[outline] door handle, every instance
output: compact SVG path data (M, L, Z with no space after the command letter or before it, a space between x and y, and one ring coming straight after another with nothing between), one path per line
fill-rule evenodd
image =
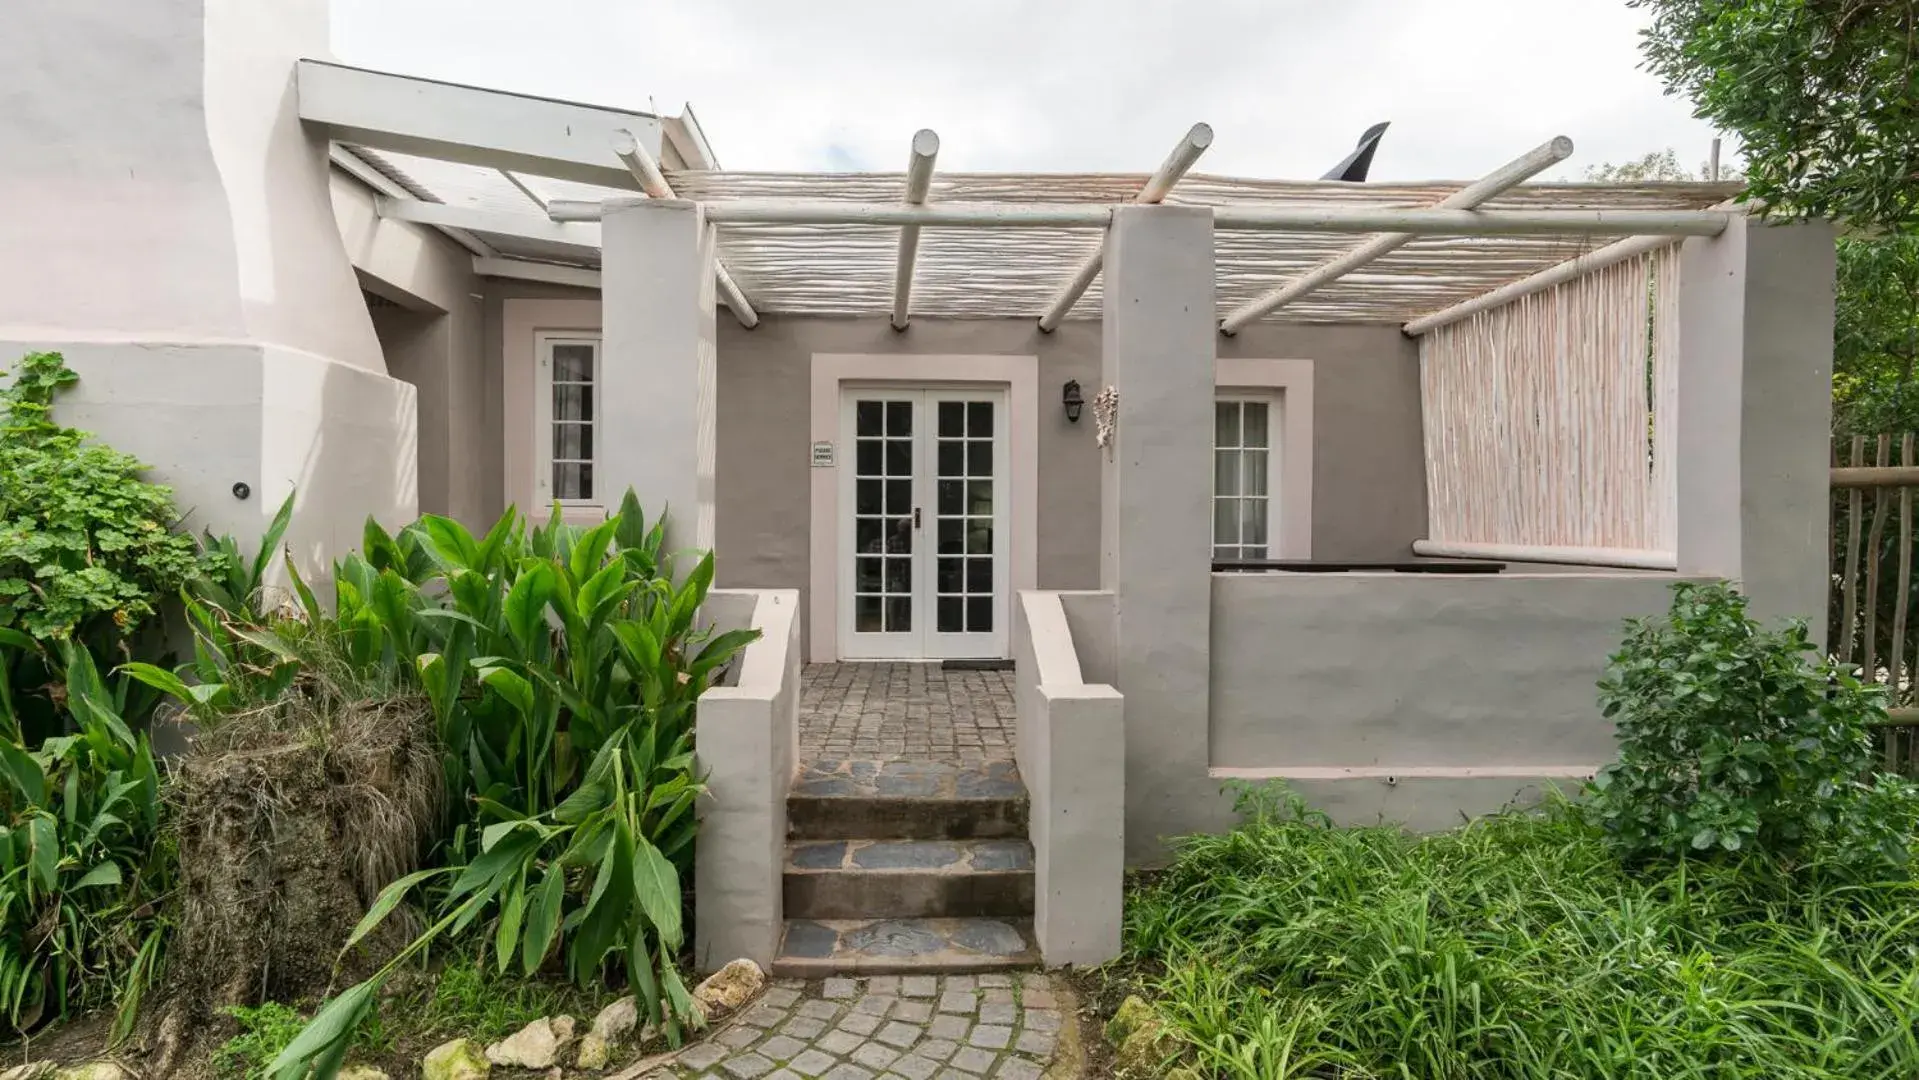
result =
M912 511L912 525L915 530L921 529L921 507L915 506Z

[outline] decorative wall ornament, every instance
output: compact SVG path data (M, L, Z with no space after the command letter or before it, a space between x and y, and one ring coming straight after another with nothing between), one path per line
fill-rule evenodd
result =
M1106 450L1109 460L1112 455L1112 449L1116 436L1117 414L1119 395L1115 388L1109 385L1101 390L1093 399L1092 405L1095 423L1097 445Z

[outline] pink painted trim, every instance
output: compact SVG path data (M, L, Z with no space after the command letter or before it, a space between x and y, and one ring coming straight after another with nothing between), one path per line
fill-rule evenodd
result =
M602 327L601 301L587 299L509 298L502 301L504 499L538 520L543 520L548 509L537 501L538 445L544 433L538 430L536 396L538 392L536 356L538 335L547 332L599 335ZM584 507L577 516L572 508L563 512L569 519L600 520L605 514L596 507Z
M811 359L810 392L810 442L840 442L842 384L947 385L995 384L1008 389L1010 479L1011 483L1009 605L1016 604L1019 591L1037 588L1038 357L1031 355L814 354ZM837 467L811 469L811 504L809 538L809 657L814 663L838 660L839 472Z
M1303 559L1311 558L1312 538L1314 418L1313 361L1305 359L1265 359L1217 358L1215 381L1218 390L1275 390L1280 394L1283 443L1281 489L1281 530L1278 558Z

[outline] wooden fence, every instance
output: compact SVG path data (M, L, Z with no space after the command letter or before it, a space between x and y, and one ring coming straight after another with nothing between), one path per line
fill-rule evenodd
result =
M1886 767L1911 774L1919 772L1919 597L1913 594L1914 530L1913 511L1914 489L1919 487L1919 464L1913 433L1834 439L1833 452L1828 639L1830 652L1838 662L1856 665L1863 676L1887 687L1890 723L1878 732Z

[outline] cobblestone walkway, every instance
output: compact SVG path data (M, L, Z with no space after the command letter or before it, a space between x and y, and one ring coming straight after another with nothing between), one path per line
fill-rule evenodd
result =
M779 979L729 1027L681 1053L671 1066L673 1076L696 1080L1038 1080L1054 1056L1063 1015L1050 977L1037 973L948 976L896 976L828 979L808 983Z
M848 663L806 665L802 674L801 747L803 759L921 760L961 763L1013 759L1015 718L1012 671L943 670L937 663Z

